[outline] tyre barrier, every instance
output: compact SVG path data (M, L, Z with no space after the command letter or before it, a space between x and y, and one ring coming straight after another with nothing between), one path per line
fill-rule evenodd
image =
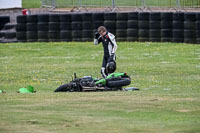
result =
M138 36L138 29L128 29L127 32L127 37L132 37L137 38Z
M52 30L55 31L53 30L58 31L60 30L60 23L58 22L49 22L48 26L49 28L49 30Z
M184 13L180 12L177 12L173 13L173 21L184 21Z
M171 42L200 43L200 13L192 12L128 12L110 12L106 13L100 12L98 13L78 13L56 14L43 14L37 15L17 16L16 35L17 39L22 42L27 41L93 41L94 34L99 26L105 26L109 32L113 33L118 41L152 41ZM15 34L9 33L13 36Z
M72 41L81 41L82 37L82 30L72 30Z
M127 39L127 30L125 29L117 29L116 32L116 40L121 42L122 41L126 41Z
M127 37L127 41L130 42L134 42L138 41L138 37Z
M184 30L184 42L187 43L196 43L196 31L194 30Z
M173 21L173 13L171 12L165 12L161 13L161 21Z
M60 29L63 30L71 30L72 29L71 24L71 22L60 22Z
M72 41L72 34L71 30L65 30L63 31L64 30L60 31L60 37L61 41Z
M0 24L0 29L1 31L4 27L4 24Z
M184 15L184 21L194 21L192 22L196 21L196 13L192 13L186 12Z
M37 23L27 23L26 26L26 30L29 31L38 31L38 27Z
M83 21L82 26L83 30L86 29L93 29L93 22L91 21Z
M149 41L149 38L147 37L139 37L138 40L140 42L145 42Z
M37 23L38 21L38 15L27 15L26 17L27 21L25 22L30 23Z
M9 30L15 28L17 26L14 24L5 24L4 26L4 30Z
M172 38L172 29L162 29L161 32L161 37L164 38Z
M46 31L38 31L38 39L47 39L48 37L48 32Z
M127 21L117 21L116 24L117 29L127 29Z
M161 42L161 38L149 38L149 41L154 42Z
M17 23L26 23L27 21L27 16L17 16L16 21L17 19Z
M60 22L60 15L58 14L50 14L49 17L49 22Z
M38 15L38 23L41 23L39 22L43 23L44 21L44 23L47 22L45 23L49 22L49 15L47 14L40 14L42 15Z
M117 13L117 21L127 21L128 19L128 13Z
M149 29L139 29L138 32L138 36L141 38L149 38Z
M161 29L161 21L150 21L149 25L149 29Z
M93 41L93 35L94 37L93 30L82 30L82 41L85 42L89 41Z
M49 29L49 23L44 22L40 22L36 25L38 25L38 31L48 31Z
M138 15L138 20L141 21L149 21L149 12L139 12Z
M104 16L104 20L109 21L116 21L117 17L116 18L116 13L105 13Z
M116 36L116 29L108 29L108 31Z
M127 24L128 22L127 26L128 24L127 28L130 29L138 29L138 21L136 20L128 20Z
M93 27L94 29L97 29L99 26L104 26L104 21L93 21ZM116 24L115 24L116 25ZM116 27L116 26L115 26ZM107 28L108 28L108 27Z
M5 24L10 22L10 17L8 16L0 16L0 24Z
M24 32L18 31L20 32L16 32L16 36L19 41L26 42L27 38L26 37L26 32Z
M82 14L82 21L92 21L93 19L92 18L92 14L90 13L86 13Z
M60 32L59 31L49 30L48 33L48 38L51 39L60 39Z
M184 29L184 22L182 21L173 21L173 29Z
M129 13L128 14L128 20L136 20L137 22L138 18L138 12L131 12Z
M173 38L184 38L184 30L183 29L179 30L181 29L174 29L172 32Z
M199 44L200 44L200 38L196 38L196 43Z
M4 36L6 34L4 32L0 32L0 38Z
M60 17L60 22L71 22L71 16L73 15L69 14L61 14Z
M72 22L71 24L72 30L82 30L82 22Z
M149 32L149 37L152 38L161 38L161 30L159 29L150 29Z
M127 41L138 41L138 29L127 29Z
M82 15L80 14L72 14L71 18L72 22L82 22Z
M172 38L170 37L162 37L161 40L161 42L172 42Z
M196 37L197 39L200 38L200 30L196 31Z
M82 37L85 38L93 38L93 31L91 30L82 30Z
M196 24L195 26L195 22L189 21L184 21L184 29L189 30L195 30Z
M173 25L172 22L174 21L161 21L161 29L173 29Z
M28 31L26 32L27 42L34 42L38 40L38 33L35 31Z
M117 29L116 32L116 36L120 38L126 38L127 36L127 30L125 29Z
M104 26L108 29L117 29L116 21L104 21ZM98 28L98 27L97 26L97 28Z
M16 31L19 32L23 31L26 32L26 24L22 23L17 23L16 27Z
M172 41L176 43L183 43L184 41L184 30L182 29L173 29L172 33L173 39Z
M8 16L0 16L0 30L2 30L3 29L5 24L10 22L10 17Z
M159 12L153 12L148 15L150 15L149 18L150 21L161 21L161 13Z
M8 39L12 39L16 37L16 32L6 32L4 35L5 38Z
M149 21L138 21L138 29L149 29Z
M93 13L93 21L104 21L104 13Z

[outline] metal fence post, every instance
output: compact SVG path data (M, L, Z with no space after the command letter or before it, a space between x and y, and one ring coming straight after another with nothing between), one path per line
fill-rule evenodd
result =
M180 1L181 0L176 0L176 4L178 8L181 8Z
M51 5L53 7L49 10L51 11L55 9L56 7L56 0L51 0Z
M82 6L82 0L79 0L79 3L78 3L81 8Z
M143 5L144 11L148 11L146 10L152 11L146 4L146 0L141 0L141 1Z
M41 6L42 8L44 4L44 0L42 0L42 4Z
M184 10L186 13L186 10L184 8L185 5L184 4L182 8L180 0L176 0L176 4L178 8L177 12L178 11Z
M146 1L145 0L141 0L142 3L144 8L146 7Z
M115 0L112 0L112 7L114 10L115 6Z
M112 0L112 8L108 7L109 10L110 8L112 12L119 10L120 12L120 8L115 5L115 0Z

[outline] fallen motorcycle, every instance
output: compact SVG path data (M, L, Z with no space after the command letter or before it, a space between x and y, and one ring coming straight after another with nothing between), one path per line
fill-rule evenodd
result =
M76 73L74 73L74 79L72 79L72 81L66 84L64 84L57 88L54 92L78 92L95 91L114 91L123 90L123 87L131 84L131 80L130 76L127 75L127 73L113 73L109 75L105 78L97 79L99 78L94 78L91 76L85 76L81 78L77 78Z

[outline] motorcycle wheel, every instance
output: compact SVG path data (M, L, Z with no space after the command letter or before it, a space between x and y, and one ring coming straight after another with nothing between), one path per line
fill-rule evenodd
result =
M67 92L71 90L72 86L72 84L70 83L62 85L61 86L57 88L54 92Z
M130 85L131 81L130 78L122 78L118 80L115 80L111 81L113 80L107 81L107 87L120 87Z

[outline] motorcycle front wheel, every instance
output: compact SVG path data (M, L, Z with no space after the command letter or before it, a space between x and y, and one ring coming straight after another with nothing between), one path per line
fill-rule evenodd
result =
M72 85L72 83L68 83L68 84L61 85L61 86L57 88L54 92L67 92L71 91Z

